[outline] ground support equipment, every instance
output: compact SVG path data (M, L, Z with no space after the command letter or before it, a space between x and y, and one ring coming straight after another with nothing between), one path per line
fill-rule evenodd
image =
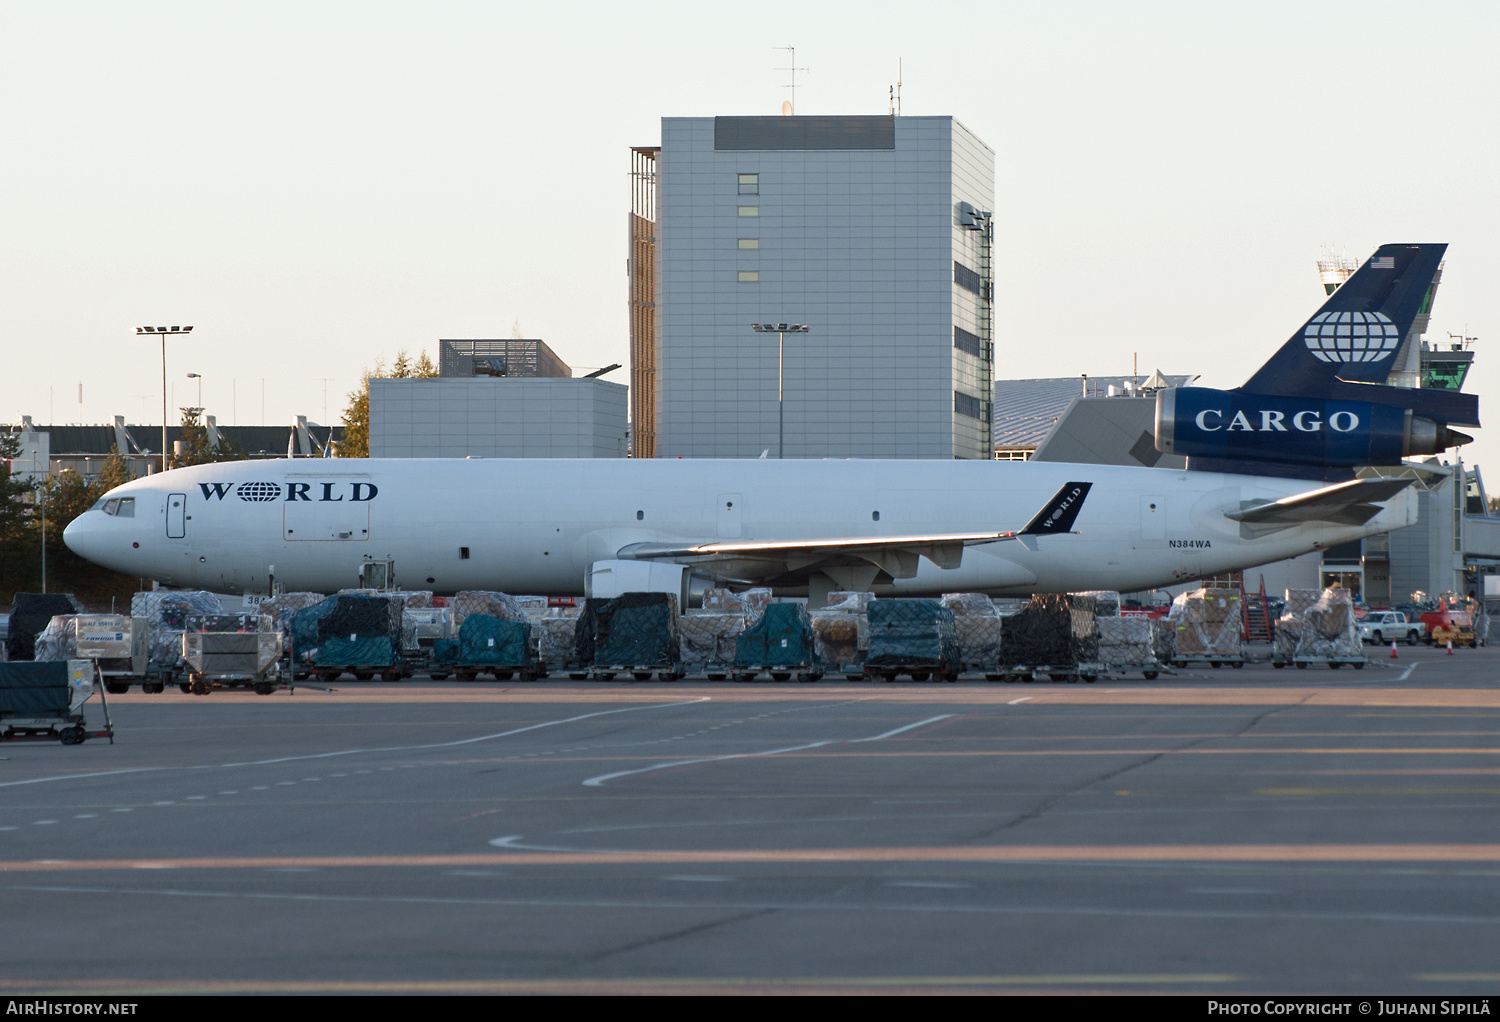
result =
M1107 669L1102 664L1094 663L1073 664L1006 665L997 673L986 673L987 680L1009 682L1033 682L1045 679L1055 682L1075 683L1080 680L1093 684Z
M1177 668L1184 668L1192 663L1206 663L1215 669L1227 665L1237 669L1242 668L1248 659L1243 653L1216 653L1210 654L1174 655L1171 664Z
M181 684L183 691L206 696L216 687L248 687L260 695L271 695L282 682L281 654L283 645L282 632L273 628L269 616L247 615L216 615L188 618L188 628L182 636L182 658L187 667L187 682Z
M1347 664L1358 670L1363 669L1368 662L1368 658L1361 656L1331 656L1297 655L1290 660L1298 669L1304 669L1313 664L1325 664L1331 669L1337 669ZM1273 659L1273 666L1280 667L1285 665Z
M1147 680L1154 680L1164 671L1169 671L1168 667L1156 661L1151 661L1138 664L1113 664L1103 665L1103 671L1108 674L1115 675L1133 674L1138 672Z
M27 661L0 664L0 741L59 741L65 745L78 745L90 738L107 737L113 745L114 731L97 666L89 660ZM96 731L88 726L83 710L84 703L97 691L100 695L104 718L104 728Z

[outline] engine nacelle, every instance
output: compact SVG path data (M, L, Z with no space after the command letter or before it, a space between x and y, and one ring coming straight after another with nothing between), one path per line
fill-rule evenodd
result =
M612 598L628 593L650 592L677 594L679 609L685 611L688 607L701 605L704 590L715 585L714 579L694 574L689 567L678 564L628 560L602 560L591 563L585 577L585 596L592 598Z
M1198 388L1180 387L1164 389L1157 394L1155 446L1162 453L1232 460L1269 461L1336 467L1398 464L1404 456L1430 455L1467 442L1473 438L1426 418L1413 416L1410 410L1389 405Z

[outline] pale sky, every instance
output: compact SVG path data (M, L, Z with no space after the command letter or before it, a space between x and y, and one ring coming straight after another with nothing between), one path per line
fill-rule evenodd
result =
M997 377L1128 374L1136 351L1143 371L1200 372L1206 385L1238 386L1322 301L1314 263L1325 244L1361 259L1382 242L1445 241L1451 245L1428 340L1466 331L1481 338L1468 390L1488 396L1500 381L1497 221L1497 88L1492 56L1500 5L1481 3L824 3L551 5L491 3L34 3L0 0L0 415L55 422L160 421L160 346L134 336L136 325L195 325L191 339L169 341L168 377L176 407L198 400L189 372L203 373L203 402L221 423L260 424L281 424L298 414L335 422L363 366L452 337L541 337L573 367L628 363L625 273L629 146L657 144L660 117L779 113L795 44L799 114L882 114L902 59L904 114L954 115L997 151ZM1500 486L1500 429L1466 449Z

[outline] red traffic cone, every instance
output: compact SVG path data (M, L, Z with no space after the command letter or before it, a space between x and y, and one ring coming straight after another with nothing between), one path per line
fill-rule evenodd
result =
M1390 658L1394 659L1398 658L1397 644L1395 640L1391 641Z
M1447 641L1446 648L1446 654L1450 656L1453 655L1453 647L1451 638Z

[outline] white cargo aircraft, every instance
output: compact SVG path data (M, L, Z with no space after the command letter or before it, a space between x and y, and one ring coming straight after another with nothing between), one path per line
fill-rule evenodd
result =
M790 592L842 588L912 595L968 591L1005 595L1090 589L1141 590L1264 563L1408 525L1416 519L1410 480L1360 479L1314 488L1295 480L1201 472L1044 463L932 461L294 459L211 464L149 476L117 488L68 527L64 540L77 554L114 570L173 586L265 594L273 581L289 589L329 592L370 580L370 567L389 566L401 587L447 592L473 588L556 595L657 591L680 592L722 582L773 585Z
M169 585L254 594L283 587L324 592L374 582L446 593L472 588L558 595L658 591L690 593L711 584L770 585L788 593L849 589L913 595L968 591L1007 596L1092 589L1141 590L1248 568L1407 526L1417 513L1411 478L1356 478L1357 466L1431 453L1469 439L1448 427L1479 423L1474 395L1383 386L1390 360L1427 304L1445 245L1386 245L1359 269L1245 386L1234 391L1176 388L1158 394L1156 448L1189 456L1188 470L1025 462L805 460L288 460L223 463L170 471L119 486L65 530L68 547L97 564ZM1323 486L1305 479L1343 478Z

